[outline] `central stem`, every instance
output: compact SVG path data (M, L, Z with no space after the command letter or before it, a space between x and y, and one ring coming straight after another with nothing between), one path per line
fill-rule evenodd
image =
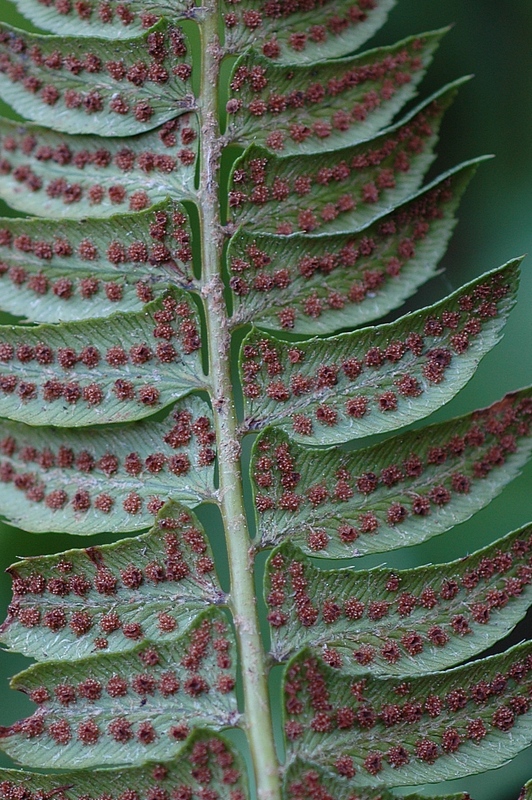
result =
M231 581L230 602L239 648L245 707L245 722L255 773L258 800L280 800L279 765L274 743L264 650L260 633L254 583L254 563L244 506L240 463L241 447L231 374L231 343L221 270L223 244L218 189L218 177L221 149L218 108L218 84L220 64L220 51L217 31L218 21L216 0L210 0L204 4L205 17L202 29L202 83L199 108L201 124L199 206L202 247L202 292L205 310L214 419L217 436L219 476L219 501L224 524Z

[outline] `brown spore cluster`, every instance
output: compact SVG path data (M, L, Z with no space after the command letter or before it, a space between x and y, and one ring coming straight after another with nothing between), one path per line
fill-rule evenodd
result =
M18 781L14 778L0 782L0 800L40 800L44 797L56 797L60 800L76 800L81 797L85 800L211 800L222 795L225 800L245 800L242 771L231 747L227 742L212 734L195 734L180 755L176 765L154 764L151 769L140 771L136 769L122 770L117 783L115 771L99 781L100 790L91 784L87 793L83 785L77 784L75 789L55 780L35 775L31 780L25 779ZM122 720L122 729L127 732L127 720ZM90 738L90 728L86 732Z

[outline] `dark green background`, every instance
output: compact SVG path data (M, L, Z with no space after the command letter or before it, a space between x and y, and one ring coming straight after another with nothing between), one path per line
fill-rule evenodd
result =
M420 89L424 96L463 74L474 73L475 79L464 86L443 124L439 157L432 175L464 160L489 152L497 158L482 165L462 204L459 225L443 263L445 274L435 279L418 293L407 308L414 308L434 301L481 273L532 249L532 0L516 0L504 3L497 0L400 0L386 25L372 43L387 44L409 34L456 23L441 46L429 75ZM532 255L525 260L518 305L512 313L503 341L485 358L474 378L455 400L432 417L431 421L457 415L492 402L507 391L532 383ZM392 554L388 562L400 567L457 558L532 520L532 464L501 496L475 518L427 544ZM515 800L523 783L532 776L532 752L531 748L509 765L491 773L446 784L445 789L468 790L475 800ZM0 566L2 570L19 556L56 551L85 545L88 539L63 535L33 536L0 524ZM25 666L24 658L0 652L0 723L5 725L30 712L30 703L7 688L7 678ZM531 635L532 621L530 614L504 646ZM202 513L213 540L220 542L220 532L211 509ZM9 581L0 573L0 599L2 614L9 597ZM0 0L1 17L18 22L9 0ZM364 566L384 561L381 557L364 560ZM111 537L99 536L89 542L111 541ZM442 786L426 788L427 793L445 790ZM0 755L0 765L8 765L8 759Z

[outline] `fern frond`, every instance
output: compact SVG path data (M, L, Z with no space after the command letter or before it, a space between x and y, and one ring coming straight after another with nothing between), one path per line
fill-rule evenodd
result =
M484 156L428 178L443 118L467 76L409 107L447 28L412 35L394 44L354 53L384 22L395 0L15 0L21 13L51 34L0 25L0 98L28 121L0 120L0 194L16 211L36 217L0 219L0 306L19 320L0 329L0 514L30 532L139 534L133 538L22 560L9 568L14 593L0 637L7 649L37 660L11 681L36 707L26 718L0 726L0 748L24 767L57 770L55 775L0 769L0 800L323 800L394 800L393 788L457 778L500 766L532 742L532 643L486 658L478 657L516 627L531 605L532 531L530 523L455 562L407 568L357 568L356 558L423 542L454 527L488 504L521 469L531 454L532 390L523 389L457 419L396 432L438 410L458 393L499 339L517 297L520 257L486 273L424 308L371 327L435 275L454 225L458 202ZM311 558L352 559L346 568L324 568ZM282 701L269 674L282 667ZM354 439L393 433L356 449Z

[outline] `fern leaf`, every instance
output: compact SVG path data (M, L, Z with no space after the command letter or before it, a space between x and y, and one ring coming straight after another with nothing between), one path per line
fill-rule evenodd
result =
M0 423L1 448L0 509L10 522L38 532L53 530L85 535L97 531L131 531L147 527L167 496L192 505L211 500L214 493L214 454L211 409L201 400L195 397L178 404L170 417L164 422L147 421L103 430L54 431L6 422ZM14 490L17 502L13 504Z
M194 390L206 386L201 376L199 322L194 307L185 293L173 288L163 299L148 304L143 312L113 315L107 319L65 323L59 326L43 325L32 328L12 326L0 327L0 411L5 417L33 424L54 424L66 427L141 419Z
M308 448L292 442L285 433L275 429L267 429L255 442L251 466L258 532L262 545L266 547L288 540L315 557L346 558L387 551L421 542L458 524L489 503L518 472L531 453L530 418L532 411L532 389L526 389L509 395L488 408L448 421L396 436L378 444L347 453L339 448L325 449Z
M325 62L310 66L280 66L251 52L239 58L233 69L229 99L226 107L230 122L228 133L233 142L261 144L284 155L319 152L357 143L375 135L379 129L390 123L393 117L412 96L430 63L434 52L447 28L404 40L391 47L377 48L354 58Z
M395 0L327 0L316 2L312 1L305 6L298 2L291 5L276 1L250 0L237 4L232 0L222 0L220 6L228 52L241 51L250 45L260 48L265 56L281 63L308 63L324 58L332 58L348 54L363 44L385 21L388 13L395 4Z
M194 101L190 84L191 67L187 60L187 40L182 30L162 22L154 30L135 39L114 44L110 61L108 40L44 36L32 34L4 25L0 26L0 97L25 117L57 130L72 133L86 133L89 118L92 133L114 137L144 132L172 119L177 115L194 109Z
M529 800L532 796L532 781L529 781L523 788L523 789L519 797L519 800Z
M81 227L77 221L23 220L0 219L0 269L3 309L35 322L56 322L109 316L117 311L138 312L152 299L161 297L172 283L186 288L193 287L191 237L189 218L182 204L166 202L134 215L117 215L108 219L86 222ZM131 236L132 228L135 232L134 242Z
M0 196L18 210L40 216L65 217L105 217L121 212L141 210L170 196L175 200L189 199L193 196L198 128L195 114L183 114L155 131L132 138L103 139L96 136L71 136L0 118Z
M163 644L147 642L124 654L98 654L72 664L52 661L32 667L14 678L11 687L21 690L37 701L39 707L33 715L0 732L3 749L15 759L35 767L81 768L95 765L140 764L158 759L172 758L182 749L187 733L195 728L210 727L218 730L235 724L238 714L234 690L236 656L234 639L220 610L210 610L202 613L185 633Z
M165 645L176 638L209 606L222 604L225 598L218 581L208 540L198 519L189 509L174 502L168 502L161 509L151 530L134 539L125 539L117 543L20 561L9 569L13 582L13 598L7 619L1 629L1 640L8 648L38 660L62 660L67 664L92 656L95 652L115 654L128 652L150 641Z
M532 604L532 569L530 565L532 549L532 526L527 526L461 560L441 565L394 571L386 568L359 571L352 568L337 570L322 570L317 568L292 545L286 544L275 550L268 560L265 585L272 639L272 655L283 662L307 645L320 649L322 658L333 666L341 665L349 672L367 672L369 664L373 674L412 675L444 669L477 655L511 631Z
M418 190L425 173L434 159L433 152L442 116L455 97L462 79L440 91L399 123L368 142L321 154L318 160L313 154L283 158L253 144L234 165L229 200L233 224L246 226L248 231L283 234L344 232L349 233L364 227Z
M296 758L287 770L284 781L284 797L288 800L312 800L317 794L325 800L347 800L354 795L349 787L348 782L339 778L328 771L306 763ZM391 792L364 787L357 787L356 797L360 800L396 800L397 795ZM440 796L427 796L434 800L471 800L470 795L465 793ZM409 794L403 796L405 800L423 800L427 795Z
M395 308L434 273L454 224L457 202L481 159L466 162L424 185L444 115L466 78L452 82L394 122L404 103L413 98L445 30L411 36L393 45L353 54L385 21L393 0L110 0L14 0L20 11L53 35L25 32L0 23L0 96L30 122L0 120L0 196L32 219L0 219L0 305L29 324L0 326L0 514L29 531L77 534L144 532L135 538L21 561L10 568L14 595L0 637L6 648L38 661L11 681L38 706L29 717L0 726L0 748L24 765L70 771L51 776L0 769L0 800L200 800L248 800L248 781L239 758L218 733L228 728L249 762L257 800L393 800L392 788L419 785L497 767L532 742L532 642L457 668L513 629L531 603L532 524L456 562L404 570L320 570L309 557L354 558L425 541L463 521L486 504L517 474L531 452L532 389L513 392L491 407L354 450L344 443L420 421L455 396L499 338L516 296L520 258L476 279L436 304L386 324L352 330ZM285 747L276 748L274 722L277 712L269 672L283 661ZM213 503L227 549L213 548L191 507ZM251 540L250 501L256 502L257 537ZM227 555L227 591L218 564ZM255 437L247 476L247 436ZM264 576L266 604L256 600Z
M261 328L290 331L300 334L326 334L342 328L361 325L382 316L402 303L420 285L434 275L455 223L454 214L460 198L482 158L464 164L444 175L412 198L357 234L324 234L318 237L296 234L288 238L270 235L254 235L241 228L231 239L227 253L234 299L233 325L251 322Z
M136 800L140 797L160 797L162 793L174 796L186 797L190 800L201 800L207 792L215 790L220 800L245 800L248 796L247 783L240 756L230 743L215 733L204 731L197 731L192 734L175 760L131 768L122 767L102 770L79 770L52 775L46 775L6 769L0 770L0 797L4 800L12 800L18 791L24 791L30 800L40 797L58 797L64 800L78 800L91 795L108 797L112 800Z
M249 430L257 430L272 424L290 433L296 439L311 444L330 444L394 429L426 416L452 398L471 377L483 355L499 340L501 329L514 301L519 259L471 282L439 303L390 323L328 338L296 343L281 340L254 330L244 338L241 353L241 373L244 388L246 423Z
M193 6L189 0L174 0L170 3L156 0L131 0L126 4L116 0L107 0L103 3L92 0L83 0L82 5L68 2L53 3L46 0L15 0L18 10L36 25L52 32L65 35L106 37L110 39L129 39L154 25L163 14L168 19L174 21L194 15Z
M349 787L364 786L376 787L415 785L455 778L497 767L532 742L532 718L528 696L530 690L532 669L532 643L526 643L496 656L442 673L404 679L400 678L354 677L330 667L306 649L288 664L284 688L285 698L288 763L297 757L309 767L321 766L350 782Z

